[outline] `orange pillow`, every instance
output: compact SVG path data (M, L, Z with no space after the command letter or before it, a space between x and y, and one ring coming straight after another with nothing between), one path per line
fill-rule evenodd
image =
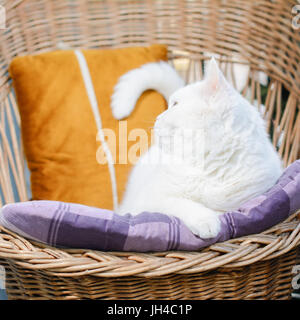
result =
M34 201L44 199L80 203L87 205L112 209L113 205L110 176L107 164L99 164L96 159L96 155L101 143L96 140L97 129L80 70L74 51L56 51L32 56L18 57L13 60L10 66L10 72L14 85L21 116L21 126L23 142L31 176L32 193ZM119 147L118 131L119 121L112 116L110 100L115 85L121 75L146 63L167 60L167 48L162 45L154 45L147 47L143 47L101 50L82 50L88 65L98 101L103 128L108 128L116 131L117 141ZM150 128L158 114L165 110L166 102L161 95L153 91L147 91L139 99L134 111L127 120L127 132L134 128L139 128L147 130L150 144ZM125 188L128 174L132 164L128 163L118 163L119 151L117 147L115 167L119 202ZM138 141L127 141L127 149L131 148Z

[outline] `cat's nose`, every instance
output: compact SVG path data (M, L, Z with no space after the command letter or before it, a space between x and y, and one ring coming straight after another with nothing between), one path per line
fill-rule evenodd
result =
M158 115L156 119L156 120L160 119L165 115L168 110L165 110L165 111Z

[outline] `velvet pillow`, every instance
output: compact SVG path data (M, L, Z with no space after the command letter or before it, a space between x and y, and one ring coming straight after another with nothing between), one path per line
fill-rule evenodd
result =
M300 159L287 168L274 186L266 192L242 204L239 209L219 215L222 228L216 237L208 239L202 239L194 235L180 219L160 213L143 212L135 216L128 214L121 216L112 211L76 204L53 201L38 201L24 202L5 205L0 211L0 225L28 238L48 244L52 246L93 249L98 250L136 251L140 252L176 250L198 250L217 242L222 242L230 239L261 232L284 220L291 214L300 209Z
M10 66L10 72L14 85L21 117L21 126L23 142L28 163L31 174L32 194L34 200L54 200L77 203L109 209L113 207L111 183L107 164L99 164L96 159L96 155L101 143L96 140L97 129L80 70L74 51L57 51L31 56L18 57L13 60ZM119 122L112 115L110 104L110 99L114 87L120 76L132 69L137 68L146 63L167 60L167 48L162 45L153 45L148 47L141 47L103 50L82 50L89 68L99 107L103 128L112 129L116 134L116 147L119 146ZM127 120L127 126L126 133L124 122L122 128L122 136L134 128L141 128L147 131L150 144L150 128L158 114L165 110L166 102L161 95L153 91L147 91L140 98L133 112ZM131 165L122 159L119 162L119 147L117 147L115 167L119 200L121 199ZM124 141L127 143L126 150L138 142L123 140L120 144L124 149Z

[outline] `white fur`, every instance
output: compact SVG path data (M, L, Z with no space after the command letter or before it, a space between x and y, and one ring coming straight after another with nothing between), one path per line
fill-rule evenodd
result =
M114 117L119 120L128 117L134 109L135 106L138 99L143 92L150 89L156 90L164 96L167 101L172 93L178 89L184 86L184 82L174 69L167 62L160 62L158 63L149 63L142 66L140 68L134 69L120 77L118 82L114 89L114 94L112 95L111 104L112 112Z
M155 124L155 143L141 158L132 171L124 198L118 210L120 214L130 213L137 214L144 211L159 212L178 217L197 235L204 239L216 236L221 228L218 214L231 210L235 210L244 202L264 192L274 185L281 174L282 170L281 162L267 135L263 121L258 111L228 83L217 66L213 58L210 63L204 80L184 87L172 94L169 100L169 108L158 117ZM182 146L186 152L182 158ZM176 144L172 143L177 136Z
M228 77L227 79L232 85L235 84L237 90L240 92L244 89L247 84L248 79L250 70L250 66L249 65L245 63L245 59L241 55L237 53L233 53L231 57L232 60L237 62L232 63L232 72L227 73ZM265 86L267 86L268 81L268 77L264 72L260 71L257 74L259 83ZM209 57L213 57L217 59L222 59L222 55L214 53L208 52L207 52L203 55ZM233 79L234 76L235 82Z

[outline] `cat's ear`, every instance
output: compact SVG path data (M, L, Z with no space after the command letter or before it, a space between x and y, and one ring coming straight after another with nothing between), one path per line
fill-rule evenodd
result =
M212 94L222 87L226 86L226 80L216 61L214 57L212 57L210 61L208 63L205 70L205 78L204 76L206 91L207 93Z

